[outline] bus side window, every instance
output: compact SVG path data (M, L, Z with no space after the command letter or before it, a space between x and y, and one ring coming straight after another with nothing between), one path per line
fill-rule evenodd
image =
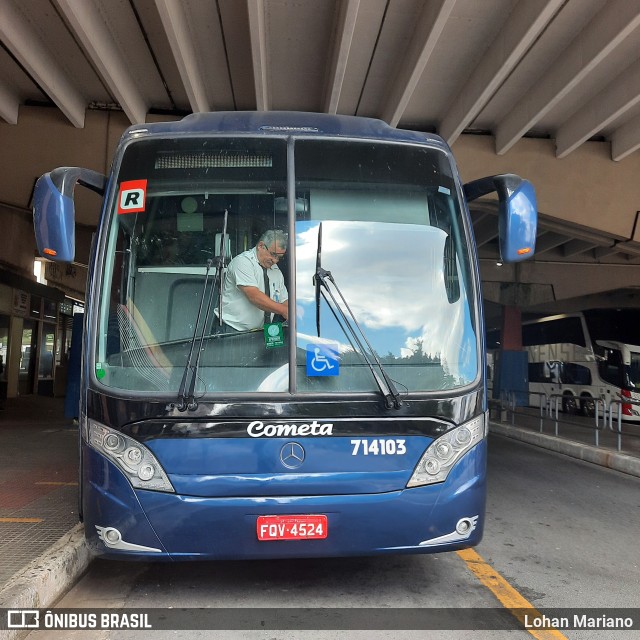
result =
M550 382L550 374L546 363L529 363L528 370L529 382L536 382L541 383Z
M573 363L565 363L563 370L563 382L568 384L585 385L591 385L591 371L586 367Z

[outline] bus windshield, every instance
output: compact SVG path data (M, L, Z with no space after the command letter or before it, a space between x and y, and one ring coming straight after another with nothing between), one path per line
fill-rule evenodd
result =
M188 368L197 362L193 375L195 394L275 392L299 393L378 392L381 367L402 394L456 389L476 381L479 369L478 321L467 236L450 161L443 151L423 146L351 140L299 139L210 136L132 141L125 149L120 163L104 233L95 349L93 363L97 383L118 390L176 394ZM273 257L256 287L289 308L289 318L253 309L250 321L239 318L240 308L229 303L227 287L246 295L247 277L240 264L256 266L268 253ZM342 296L335 303L316 279L318 266L330 273ZM354 322L365 339L353 339ZM286 239L283 247L270 240L274 235Z
M626 376L626 380L628 384L628 388L633 391L640 391L640 353L631 351L630 356L630 363L627 369Z

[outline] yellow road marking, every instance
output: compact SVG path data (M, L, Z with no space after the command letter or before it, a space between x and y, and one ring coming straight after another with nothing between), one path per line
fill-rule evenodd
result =
M526 598L525 598L515 589L477 553L471 548L455 552L464 561L468 568L479 580L483 585L489 589L502 604L524 626L524 615L523 610L527 610L532 617L541 615ZM538 640L553 640L566 639L565 635L554 629L525 629Z
M76 482L64 482L46 481L42 481L40 482L36 482L33 484L38 485L42 485L67 486L76 486L79 484Z
M5 523L38 523L44 520L40 518L17 518L3 517L5 518L0 517L0 522Z

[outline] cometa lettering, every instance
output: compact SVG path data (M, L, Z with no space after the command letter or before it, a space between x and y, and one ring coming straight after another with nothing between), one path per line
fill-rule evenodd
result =
M247 428L248 434L252 437L294 437L317 436L328 436L332 435L333 423L320 423L314 420L313 422L306 424L265 424L260 421L255 421L249 424Z

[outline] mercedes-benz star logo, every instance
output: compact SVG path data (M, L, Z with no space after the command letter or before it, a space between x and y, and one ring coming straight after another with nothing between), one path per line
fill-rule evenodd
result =
M294 469L301 466L305 458L305 451L303 447L296 442L289 442L283 446L280 452L280 460L284 466L290 469Z

